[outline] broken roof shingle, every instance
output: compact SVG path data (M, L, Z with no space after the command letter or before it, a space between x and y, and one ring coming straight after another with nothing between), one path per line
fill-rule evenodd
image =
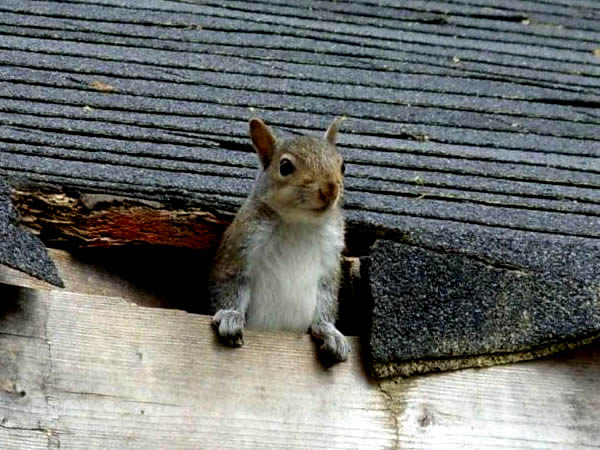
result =
M594 240L559 238L542 239L538 236L516 232L501 236L483 231L479 233L456 232L414 234L399 243L383 240L377 242L370 258L369 277L374 306L370 343L374 374L384 377L476 366L521 360L556 352L600 337L600 274L596 268L600 259L600 243Z
M34 235L20 227L17 222L17 213L11 202L8 186L0 179L0 263L57 286L62 287L63 285L56 268L49 256L43 243Z

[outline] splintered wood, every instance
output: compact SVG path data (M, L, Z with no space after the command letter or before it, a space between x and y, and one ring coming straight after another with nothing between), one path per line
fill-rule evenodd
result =
M20 214L21 223L38 232L42 232L51 239L67 240L78 245L92 247L106 247L136 243L200 249L211 249L217 246L221 235L228 222L198 208L191 207L181 210L166 206L158 202L139 200L113 195L90 194L80 195L69 195L61 191L54 191L14 189L12 193L13 201Z

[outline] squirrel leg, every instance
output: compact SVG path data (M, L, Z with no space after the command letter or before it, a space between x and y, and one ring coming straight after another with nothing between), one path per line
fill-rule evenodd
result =
M221 283L213 288L213 293L215 314L212 320L212 324L222 342L231 347L240 347L244 344L243 335L243 331L245 324L245 313L249 300L250 294L247 282L242 277L238 277Z
M335 362L346 361L351 350L351 348L346 338L334 325L337 314L338 300L337 296L339 288L340 270L339 266L323 277L320 281L317 296L317 305L313 322L310 328L311 334L315 339L322 341L320 348L321 352Z
M245 322L244 314L238 311L229 309L221 309L213 316L212 323L213 326L216 330L222 342L231 347L240 347L244 344L243 337L243 330Z
M351 350L351 348L346 338L332 323L326 322L320 322L311 326L311 335L317 339L323 341L320 350L335 361L337 362L346 361Z

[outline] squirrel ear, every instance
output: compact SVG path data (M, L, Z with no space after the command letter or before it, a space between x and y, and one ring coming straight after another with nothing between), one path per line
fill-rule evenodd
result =
M276 147L276 139L269 127L260 119L256 118L252 118L249 122L249 129L253 145L259 157L264 169L266 169L269 165Z
M347 118L340 116L334 119L326 130L325 137L331 144L335 145L336 143L337 135L342 123Z

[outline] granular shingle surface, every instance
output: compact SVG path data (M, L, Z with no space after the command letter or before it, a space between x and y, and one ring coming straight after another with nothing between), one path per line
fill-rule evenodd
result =
M247 138L247 118L262 115L280 133L321 133L334 115L347 115L340 141L347 165L346 208L356 227L372 226L398 232L422 221L431 227L459 222L467 228L479 225L600 238L599 62L592 52L600 34L593 10L545 3L542 8L510 7L499 1L410 2L304 2L264 4L244 1L199 3L160 0L34 1L7 0L0 5L0 47L3 63L0 69L0 173L27 184L49 183L85 191L97 191L198 205L230 214L238 207L253 181L256 162Z
M405 375L433 370L486 365L495 362L520 360L564 349L571 345L600 336L600 275L596 269L600 254L600 245L595 241L560 239L543 240L536 236L514 235L509 238L484 233L476 233L411 236L402 242L377 241L370 259L370 284L375 303L370 342L375 372L378 376Z
M10 200L8 187L0 179L0 264L16 269L54 285L62 287L63 284L53 263L49 257L45 247L38 238L20 227L17 222L17 214Z

